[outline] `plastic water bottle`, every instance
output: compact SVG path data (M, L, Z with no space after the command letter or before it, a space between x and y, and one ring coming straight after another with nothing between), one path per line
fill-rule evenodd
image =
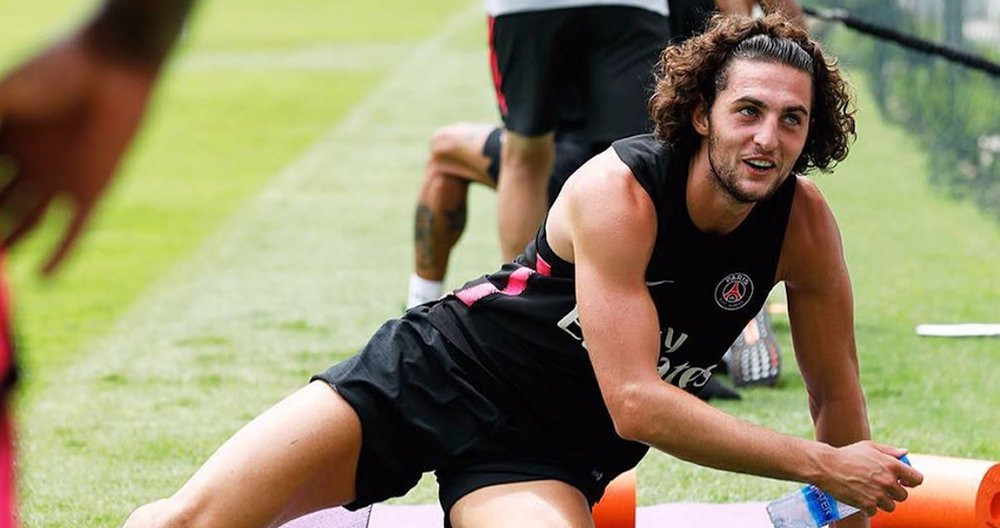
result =
M807 485L768 504L767 511L774 528L816 528L821 527L859 512L857 508L838 501L828 493L813 485ZM903 455L900 460L910 466L910 461Z

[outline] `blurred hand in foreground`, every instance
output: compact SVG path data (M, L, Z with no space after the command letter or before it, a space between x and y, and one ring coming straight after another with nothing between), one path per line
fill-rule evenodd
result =
M66 230L42 269L46 276L54 272L78 239L138 129L158 73L181 31L195 0L106 0L93 17L68 38L58 41L0 79L0 238L5 248L13 246L38 223L55 200L65 198L74 209Z
M156 76L156 69L146 68L104 56L91 48L81 33L55 44L12 71L0 83L0 193L0 222L4 248L13 246L35 227L55 199L66 198L74 210L61 239L43 267L43 273L48 275L55 271L77 240L120 162L140 123Z

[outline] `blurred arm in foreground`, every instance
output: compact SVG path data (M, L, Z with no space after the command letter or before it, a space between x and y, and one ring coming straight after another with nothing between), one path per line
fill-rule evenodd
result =
M42 269L46 276L54 271L74 245L137 130L159 72L183 26L194 0L108 0L93 17L71 34L62 37L0 78L0 232L4 249L14 245L35 227L55 198L68 198L74 210L63 236Z

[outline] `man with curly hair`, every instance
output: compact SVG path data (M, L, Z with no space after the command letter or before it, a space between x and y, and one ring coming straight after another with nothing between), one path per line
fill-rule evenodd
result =
M481 123L454 123L435 130L432 137L414 218L414 266L408 280L407 309L440 298L445 292L445 279L452 251L466 227L468 189L472 182L497 189L502 148L506 135L503 128ZM526 206L537 204L539 219L551 205L567 177L592 156L607 148L615 137L593 142L587 132L586 99L579 90L583 83L567 83L558 90L558 119L554 124L554 164L547 180L547 199L546 203L500 200L500 208L515 204L514 217L521 217ZM668 0L671 42L678 43L703 31L713 13L752 16L756 5L764 13L780 12L801 28L806 28L802 12L795 0ZM744 383L773 383L778 376L777 346L764 308L746 328L725 359L730 368L746 364L746 368L733 370L734 380ZM633 98L617 98L611 106L629 108L634 100L641 111L653 87L645 81L648 73L633 79ZM716 376L697 394L704 398L739 399L739 394L725 386ZM521 236L509 237L504 245L513 250L503 258L512 259L532 238L538 226L532 226ZM648 128L632 129L626 136L651 130L647 113L642 111L642 120ZM651 63L659 54L659 46L650 50ZM760 365L767 367L756 371L752 367ZM746 372L742 378L735 375Z
M637 464L651 446L685 460L719 469L814 484L871 515L878 509L891 511L923 477L897 459L905 450L871 442L854 343L851 289L835 220L816 186L798 172L827 169L844 158L855 127L847 87L836 67L804 33L780 19L717 18L706 33L663 53L651 112L657 132L618 141L587 163L568 180L533 242L519 258L438 302L419 307L382 326L360 354L335 366L237 432L173 497L137 509L125 526L266 526L335 504L354 509L407 492L427 470L436 472L447 525L459 527L528 526L565 527L590 526L590 509L611 479ZM798 362L809 394L817 441L794 437L741 421L689 394L709 380L719 359L777 282L785 282Z

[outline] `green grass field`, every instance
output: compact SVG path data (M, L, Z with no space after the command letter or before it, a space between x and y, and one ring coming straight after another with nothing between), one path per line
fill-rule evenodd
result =
M27 374L21 397L22 499L25 527L115 526L138 504L171 493L225 439L250 418L330 364L353 353L382 321L400 312L411 262L412 213L428 140L435 127L457 120L496 120L486 62L484 19L479 2L436 0L419 3L294 0L287 2L215 0L203 2L160 89L153 113L80 249L57 278L40 282L34 272L59 230L58 212L31 241L10 255L9 268ZM1000 343L995 339L933 339L916 337L913 327L923 322L1000 322L1000 228L969 204L956 203L930 190L925 155L905 133L882 122L859 79L860 138L850 159L833 174L816 176L839 218L855 288L858 345L875 438L925 453L1000 460L1000 390L996 382ZM766 500L793 488L793 484L704 470L654 452L640 465L640 502ZM796 435L811 435L803 383L793 364L786 320L775 320L787 365L779 388L744 391L744 401L719 405L743 418ZM12 14L13 30L0 35L0 65L9 66L52 32L69 26L91 6L81 0L46 0L29 4L0 0L0 12ZM471 196L468 231L456 252L449 280L452 285L498 267L494 196L477 188ZM401 501L434 502L434 483L428 480Z

